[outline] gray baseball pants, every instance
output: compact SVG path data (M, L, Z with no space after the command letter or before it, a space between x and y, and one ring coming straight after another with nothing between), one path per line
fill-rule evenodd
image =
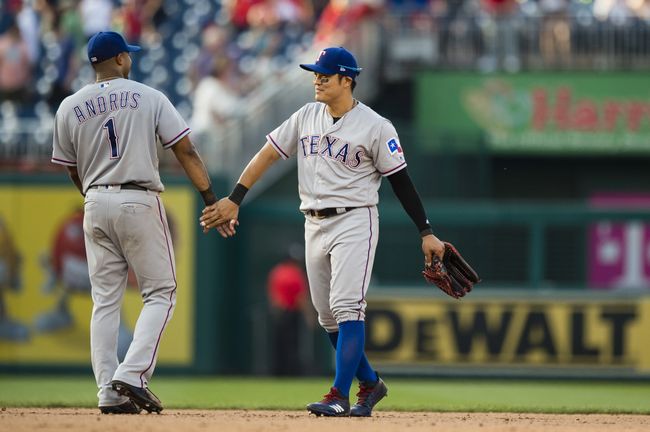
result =
M346 213L326 218L306 216L305 225L306 266L312 301L317 312L320 325L329 333L338 331L338 324L347 321L363 321L365 317L366 302L365 298L370 281L379 234L379 221L377 208L373 206L357 208Z
M91 360L98 387L99 407L122 403L126 400L111 389L110 382L116 379L138 387L146 387L153 373L163 332L173 313L176 299L176 273L173 247L165 211L158 193L152 191L124 190L119 185L89 189L85 201L84 229L87 259L92 289L93 309L91 321ZM128 266L134 270L143 302L143 306L135 327L133 340L123 362L118 364L117 345L121 306L127 282Z

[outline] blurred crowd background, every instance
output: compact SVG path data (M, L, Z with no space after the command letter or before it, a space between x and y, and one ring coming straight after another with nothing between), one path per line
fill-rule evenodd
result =
M94 32L111 29L122 32L130 43L143 45L144 51L135 58L132 77L165 92L190 123L199 142L232 118L242 114L263 84L294 69L300 56L309 51L310 57L327 43L347 42L361 23L376 22L378 40L372 53L380 68L365 72L379 87L383 82L403 79L419 68L512 73L535 70L610 70L648 67L650 2L643 0L218 0L0 0L0 165L28 169L46 169L50 122L61 100L92 80L93 74L86 58L85 43ZM216 161L210 165L214 174L223 167ZM227 151L239 152L240 147L229 142Z

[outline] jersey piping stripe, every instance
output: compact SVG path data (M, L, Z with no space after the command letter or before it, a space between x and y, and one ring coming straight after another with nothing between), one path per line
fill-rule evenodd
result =
M51 162L64 165L74 166L78 165L76 161L70 161L62 159L52 157Z
M188 134L190 132L190 128L188 127L179 134L176 137L164 144L163 145L164 148L166 148L173 145L174 144L184 136Z
M140 373L140 379L141 387L144 387L144 383L143 376L153 365L163 332L169 320L170 314L174 304L173 299L177 287L177 283L170 246L169 247L170 241L165 224L161 208L160 197L156 197L160 219L163 229L167 246L167 252L174 282L174 287L169 296L170 305L167 311L166 317L158 336L157 340L150 363L146 369Z
M282 156L283 159L288 159L289 157L280 147L273 139L270 135L267 135L267 138L274 147L278 153Z
M359 305L357 321L361 316L361 304L365 298L365 284L368 272L368 268L370 259L370 254L372 246L372 236L373 232L372 227L372 215L370 207L365 207L368 211L369 219L369 225L370 233L368 243L367 258L366 265L364 271L364 276L362 286L361 285L362 295L361 299L358 303Z
M383 176L389 175L388 174L392 173L406 165L406 162L404 162L402 163L396 167L388 171L379 173Z

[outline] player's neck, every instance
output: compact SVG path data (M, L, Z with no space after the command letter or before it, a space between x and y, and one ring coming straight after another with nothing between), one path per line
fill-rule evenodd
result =
M96 83L111 80L113 79L124 78L120 75L113 75L107 76L97 75L96 78Z
M351 96L345 97L330 104L328 104L328 111L332 117L336 118L340 118L357 105L358 101Z

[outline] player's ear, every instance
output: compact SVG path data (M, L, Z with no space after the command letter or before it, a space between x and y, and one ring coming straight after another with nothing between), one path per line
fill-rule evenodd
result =
M123 65L126 60L125 60L124 56L129 54L125 52L121 52L123 53L119 53L115 58L116 63L121 66Z

